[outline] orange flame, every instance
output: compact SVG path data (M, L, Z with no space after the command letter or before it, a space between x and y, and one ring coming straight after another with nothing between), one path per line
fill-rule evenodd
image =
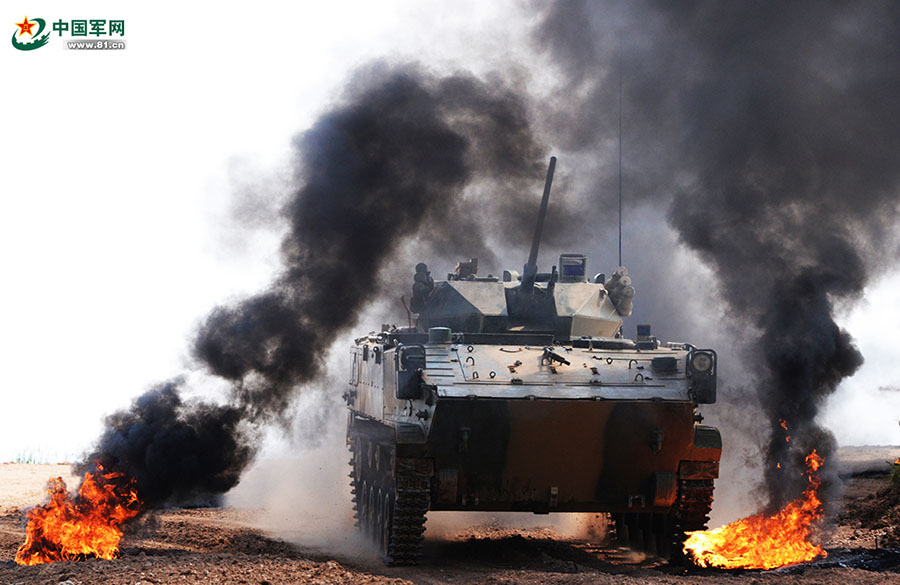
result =
M728 525L713 530L690 532L683 549L700 567L768 569L809 561L828 554L823 548L810 542L811 524L823 516L823 506L817 494L820 483L817 472L824 461L814 450L806 458L807 470L810 484L800 497L772 516L767 516L762 513L738 520Z
M900 457L898 457L898 458L894 463L894 465L900 465Z
M85 473L82 483L75 498L68 492L64 481L60 477L49 480L47 491L52 498L48 504L31 509L27 513L26 541L17 551L15 562L21 565L33 565L64 560L81 560L91 557L110 559L117 557L119 552L118 545L122 532L119 526L140 513L142 504L137 496L135 481L119 473L102 474L103 470L98 464L98 474Z
M779 419L779 423L781 427L786 433L789 432L788 426L785 419ZM786 442L790 442L791 438L790 434L786 434L785 439Z

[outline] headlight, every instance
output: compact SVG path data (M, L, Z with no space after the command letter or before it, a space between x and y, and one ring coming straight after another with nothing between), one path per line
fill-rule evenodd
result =
M691 368L696 372L702 374L706 374L711 370L713 363L712 357L710 354L706 353L695 352L690 359Z
M689 386L695 397L697 404L710 404L716 402L716 372L717 364L716 351L709 349L692 349L688 356L686 368L686 374L689 381Z

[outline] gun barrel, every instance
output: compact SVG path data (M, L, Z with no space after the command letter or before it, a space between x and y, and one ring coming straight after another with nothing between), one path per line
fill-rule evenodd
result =
M543 194L534 235L530 252L529 258L524 271L529 277L536 273L537 269L536 262L545 218L548 204L550 191L554 174L557 157L551 157L547 173Z

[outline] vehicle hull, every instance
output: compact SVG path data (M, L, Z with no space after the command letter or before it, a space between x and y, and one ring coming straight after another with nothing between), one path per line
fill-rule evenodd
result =
M693 404L682 402L552 400L443 399L437 404L423 455L434 460L435 476L431 510L535 511L664 511L668 510L674 499L674 484L682 460L718 461L720 449L694 447Z

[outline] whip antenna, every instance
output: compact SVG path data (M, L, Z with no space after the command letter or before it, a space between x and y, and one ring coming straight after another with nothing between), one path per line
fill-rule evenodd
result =
M623 112L622 69L622 61L621 36L619 36L618 43L618 62L619 84L619 115L618 138L618 217L618 266L622 266L622 210L623 206L622 199L622 122Z

